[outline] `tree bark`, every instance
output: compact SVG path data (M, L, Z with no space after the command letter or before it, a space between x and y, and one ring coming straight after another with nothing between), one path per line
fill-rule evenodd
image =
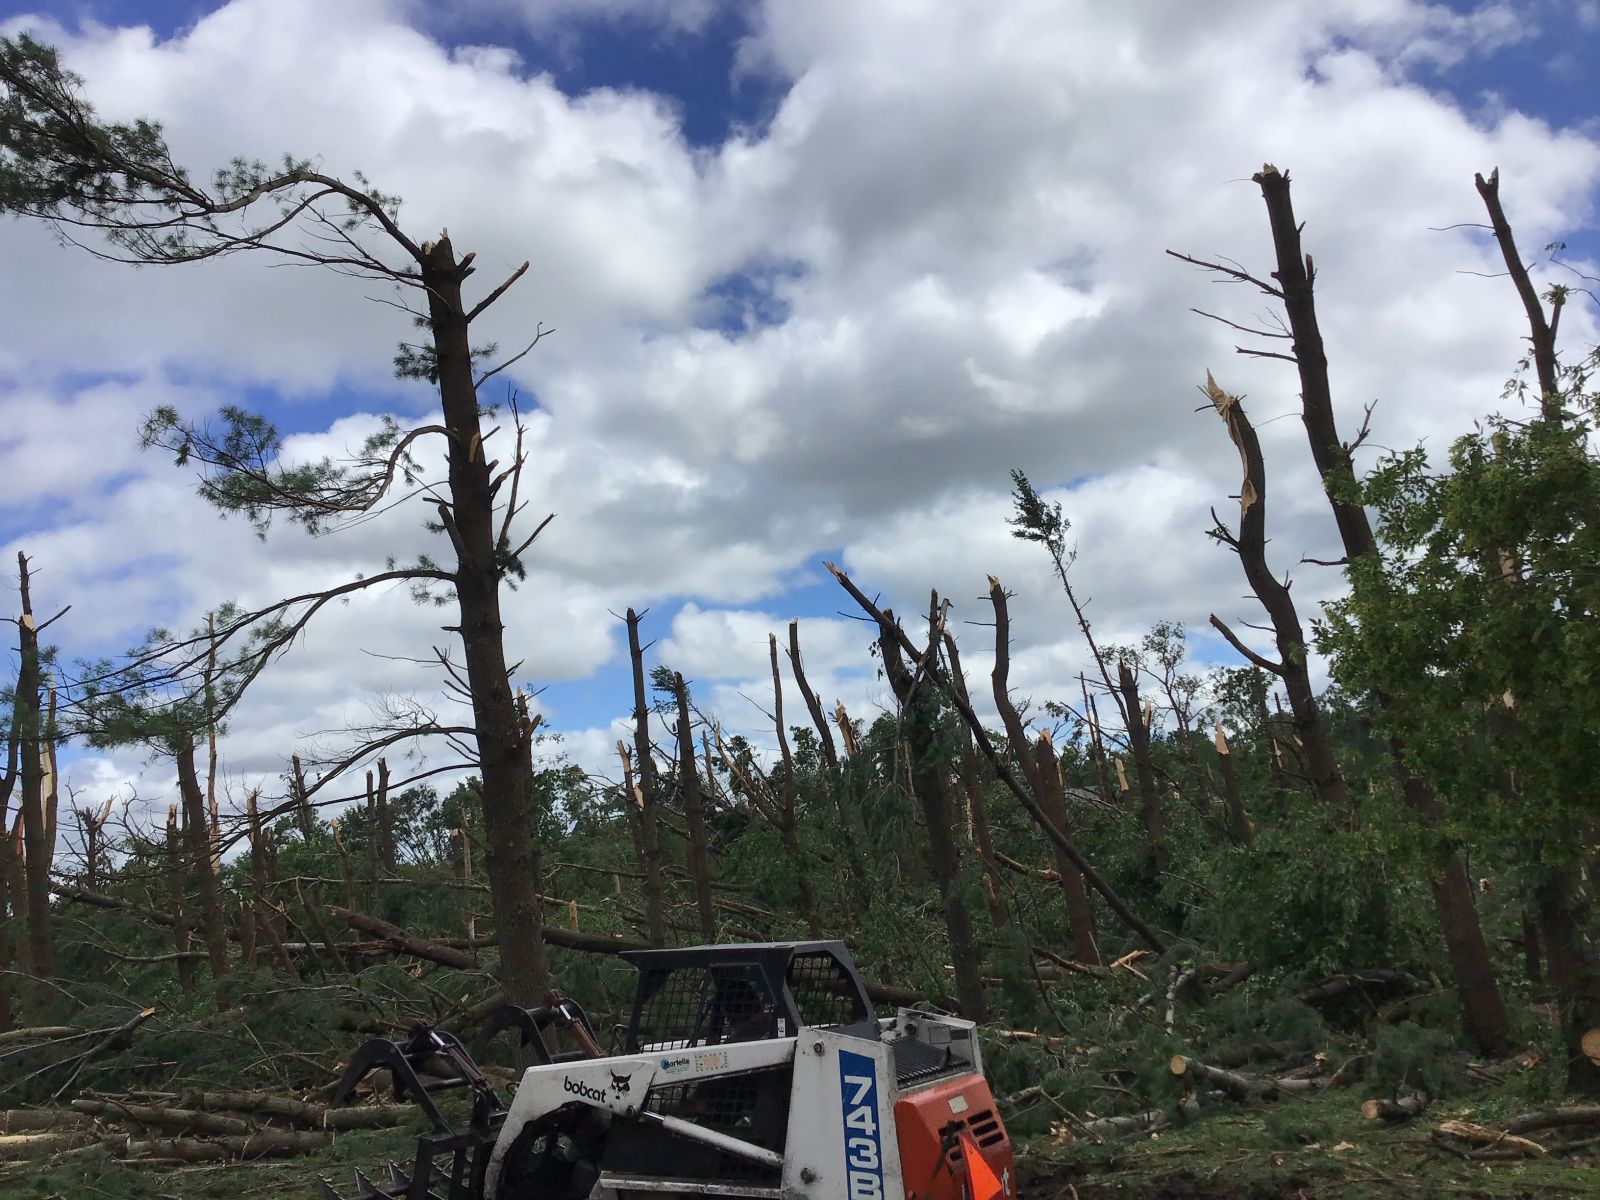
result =
M839 841L843 849L840 861L848 878L847 888L841 888L836 898L836 920L846 927L871 907L873 889L858 841L850 831L856 827L858 818L854 806L854 775L846 772L825 711L806 674L800 649L798 620L791 620L789 627L789 655L793 674L817 733L829 797L839 821ZM849 746L848 718L840 704L836 717L841 723L841 732Z
M192 735L186 732L180 735L175 751L179 789L184 811L184 824L190 869L198 892L202 932L207 949L209 966L214 980L220 981L228 975L227 931L212 850L209 815L196 770L196 746Z
M1239 783L1229 744L1219 720L1215 727L1215 742L1220 773L1222 777L1232 836L1237 844L1248 845L1254 840L1255 829L1243 805Z
M1256 433L1238 398L1219 387L1208 371L1205 390L1239 452L1243 468L1238 534L1229 534L1220 524L1213 535L1236 551L1250 587L1269 616L1280 656L1276 663L1249 652L1215 615L1211 622L1255 664L1282 679L1288 695L1294 728L1304 755L1309 782L1318 799L1341 810L1351 806L1345 780L1334 752L1327 722L1316 699L1309 672L1307 645L1289 585L1275 577L1266 560L1266 518L1267 488L1263 456Z
M717 930L709 863L709 850L705 819L704 801L693 740L686 683L681 673L673 672L673 690L677 713L676 730L678 757L678 780L683 803L687 834L686 867L694 887L700 932L705 944L715 943Z
M1378 559L1378 546L1367 512L1360 504L1350 448L1340 441L1333 407L1326 354L1317 318L1314 295L1314 266L1310 256L1302 254L1299 225L1293 212L1289 176L1268 165L1254 176L1265 200L1274 241L1278 280L1293 339L1293 351L1302 389L1302 417L1312 452L1348 559ZM1472 1037L1486 1053L1499 1054L1510 1044L1510 1028L1498 981L1482 931L1470 878L1459 854L1453 854L1430 872L1430 883L1456 982ZM1437 828L1444 821L1444 807L1431 785L1409 769L1403 739L1391 737L1390 752L1405 800L1426 826ZM1388 710L1404 704L1404 698L1379 694L1378 704Z
M788 739L783 707L783 694L775 634L769 634L769 651L774 693L774 721L780 754L783 780L779 803L780 834L796 883L801 911L812 939L821 937L822 930L808 865L803 854L798 835L797 786L794 762Z
M837 775L839 764L835 742L819 699L811 687L805 673L800 651L798 619L792 619L789 625L788 634L789 656L794 677L819 738L819 748L823 763L832 779Z
M48 837L43 784L43 740L41 701L42 682L37 628L32 608L28 560L21 551L18 555L21 614L17 620L20 642L20 664L14 694L13 725L19 753L19 802L23 828L26 929L26 967L36 982L26 990L30 1013L39 1013L50 995L48 981L53 975L53 949L50 923L49 878L52 850Z
M1600 1025L1600 974L1584 917L1579 874L1574 868L1552 867L1534 889L1534 899L1546 955L1548 977L1559 1006L1567 1059L1567 1084L1574 1093L1591 1096L1600 1094L1600 1061L1591 1055Z
M499 588L504 569L500 555L511 550L499 543L494 526L496 486L485 453L462 282L473 270L467 261L457 261L448 234L421 247L420 274L427 294L443 418L448 434L448 502L437 507L458 559L454 579L467 680L471 696L481 779L486 841L486 867L500 944L500 976L511 1003L533 1008L549 986L543 950L538 851L533 824L531 726L517 711L504 650Z
M1041 811L1068 839L1073 836L1059 765L1047 734L1041 734L1039 747L1031 745L1019 713L1009 696L1009 617L1006 592L996 577L989 576L989 595L995 618L995 649L991 680L993 698L1005 729L1014 760L1018 762ZM1080 870L1058 847L1053 847L1057 860L1059 884L1067 909L1077 962L1099 965L1102 961L1098 946L1098 933Z
M1118 663L1118 681L1130 750L1134 763L1150 862L1158 876L1166 874L1171 868L1170 850L1166 841L1165 816L1153 765L1149 732L1136 676L1127 663Z
M1537 292L1518 249L1499 197L1499 173L1496 167L1487 180L1480 174L1474 175L1475 185L1484 203L1505 264L1523 305L1530 332L1531 355L1540 389L1541 414L1547 419L1558 419L1561 412L1561 394L1556 346L1556 330L1562 304L1561 292L1553 302L1553 315L1547 319Z
M1076 960L1087 965L1103 965L1103 959L1099 946L1097 924L1081 872L1071 860L1057 849L1056 855L1060 886L1069 916ZM1073 828L1066 803L1064 783L1055 750L1048 731L1041 730L1034 752L1040 781L1040 806L1061 830L1071 837Z
M19 812L15 834L9 814L9 804L17 782L19 753L17 730L11 723L7 739L7 759L4 775L0 777L0 1034L15 1026L17 1015L13 994L13 968L16 962L16 948L13 930L21 927L19 919L24 907L20 848L18 840L21 832Z
M367 777L367 787L372 829L372 840L378 875L392 875L396 868L396 854L391 815L388 804L389 772L385 759L381 757L376 762L376 787L370 771Z
M641 867L645 875L645 906L649 938L653 946L666 946L666 894L659 820L660 782L653 755L650 735L642 645L639 630L641 616L629 607L626 618L633 685L634 758L637 777L636 809L640 832Z
M980 1022L987 1020L987 1006L982 983L980 958L971 919L959 889L959 848L955 835L949 764L943 760L939 749L938 706L931 683L924 675L934 664L926 661L915 677L909 672L893 630L894 614L885 609L879 639L885 670L901 709L901 727L910 762L912 788L922 808L928 835L933 870L944 908L958 1002L965 1018ZM940 632L936 603L925 659L934 659Z
M192 998L194 988L192 960L189 955L190 937L185 904L186 874L184 867L186 855L179 823L177 805L169 806L166 827L166 843L165 850L169 906L180 989L185 999Z

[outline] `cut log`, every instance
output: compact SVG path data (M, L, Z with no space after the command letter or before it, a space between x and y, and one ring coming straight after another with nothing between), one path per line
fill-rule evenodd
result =
M1325 1086L1321 1078L1275 1078L1264 1076L1246 1075L1206 1065L1180 1053L1172 1057L1168 1065L1173 1075L1190 1079L1197 1085L1202 1084L1216 1088L1235 1100L1273 1099L1286 1094L1304 1094Z
M1444 1136L1453 1137L1484 1149L1511 1152L1518 1156L1539 1157L1547 1153L1546 1147L1534 1141L1509 1133L1462 1120L1446 1120L1435 1129L1435 1137Z
M25 1161L48 1157L61 1152L98 1141L102 1135L93 1130L61 1130L0 1136L0 1162Z
M84 1128L93 1124L92 1120L84 1115L60 1108L25 1108L0 1111L0 1136L34 1132L57 1131Z
M77 1098L70 1103L74 1111L98 1118L103 1122L125 1126L130 1125L154 1129L168 1129L190 1133L247 1136L254 1132L254 1127L242 1118L173 1107L134 1104L111 1100Z
M1165 1110L1148 1110L1143 1112L1124 1116L1106 1117L1076 1124L1078 1130L1093 1137L1116 1133L1141 1132L1153 1132L1164 1128L1171 1124L1171 1114Z
M1600 1027L1585 1032L1580 1039L1580 1048L1582 1052L1590 1061L1600 1065Z
M1411 1119L1417 1116L1427 1107L1430 1098L1426 1090L1419 1089L1411 1093L1392 1100L1375 1098L1365 1101L1361 1109L1363 1117L1368 1120L1402 1121Z
M1544 1129L1578 1125L1600 1125L1600 1105L1578 1105L1531 1111L1506 1122L1504 1127L1509 1133L1522 1134Z
M371 1105L329 1108L329 1106L265 1092L206 1092L190 1090L177 1096L175 1102L179 1107L207 1112L233 1112L291 1123L309 1128L340 1131L356 1129L385 1128L400 1124L414 1109L408 1105Z

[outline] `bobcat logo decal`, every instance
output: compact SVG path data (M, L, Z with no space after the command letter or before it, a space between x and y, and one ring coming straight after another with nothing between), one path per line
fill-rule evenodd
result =
M611 1082L610 1086L614 1097L620 1097L630 1091L631 1079L628 1074L618 1074L610 1071Z

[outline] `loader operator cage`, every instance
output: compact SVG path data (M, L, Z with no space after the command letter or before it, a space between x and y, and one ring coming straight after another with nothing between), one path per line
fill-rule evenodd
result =
M800 1027L841 1027L872 1020L873 1010L847 948L837 940L631 951L621 956L638 970L636 997L622 1049L627 1053L666 1051L793 1036Z
M876 1017L848 950L837 940L635 951L621 955L639 971L635 1001L622 1052L659 1054L664 1065L681 1057L715 1055L715 1047L735 1042L793 1037L801 1027L857 1026L864 1036L877 1037ZM652 1087L646 1106L650 1112L678 1117L778 1153L784 1152L791 1094L791 1067L773 1066L739 1074ZM633 1127L608 1148L607 1169L627 1174L668 1175L729 1185L742 1183L776 1188L780 1181L777 1169L676 1137L658 1126L647 1124Z

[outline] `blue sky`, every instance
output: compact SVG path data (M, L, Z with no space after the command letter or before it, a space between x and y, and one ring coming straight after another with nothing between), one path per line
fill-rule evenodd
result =
M1097 5L931 5L489 0L440 8L410 3L5 3L0 20L43 15L104 108L151 111L202 158L245 145L309 150L407 196L408 214L470 232L488 276L526 256L536 265L490 333L508 346L538 319L560 332L507 380L538 410L536 502L559 513L535 578L511 606L513 652L580 754L594 762L629 700L617 612L646 606L658 654L684 670L731 725L760 724L765 630L802 617L825 694L868 712L881 697L859 627L819 564L835 558L904 610L938 585L971 623L989 570L1019 591L1019 685L1040 700L1068 692L1082 663L1039 554L1006 538L1007 469L1019 465L1066 504L1083 549L1078 574L1105 637L1128 639L1163 617L1203 630L1209 611L1250 620L1235 567L1199 536L1235 469L1191 399L1197 373L1225 368L1258 405L1281 481L1273 534L1308 614L1339 582L1295 565L1329 538L1290 419L1293 387L1187 313L1218 294L1159 255L1164 247L1247 257L1264 269L1260 199L1236 182L1265 158L1290 165L1326 285L1325 312L1348 411L1375 397L1385 444L1442 443L1491 404L1518 351L1515 301L1466 271L1492 265L1491 248L1471 232L1428 229L1480 217L1470 172L1500 163L1527 253L1560 236L1579 263L1600 257L1594 229L1600 105L1583 65L1600 60L1600 6L1590 0L1434 5L1376 0L1286 4L1260 16L1240 0L1197 14L1175 0L1132 13ZM170 469L128 449L139 412L168 399L198 413L241 398L302 438L297 453L338 452L383 412L419 419L430 396L383 373L401 328L355 293L238 263L182 283L88 263L8 225L0 249L44 282L0 346L0 403L17 431L0 448L23 465L67 439L85 466L83 487L43 475L0 495L0 542L29 548L83 620L61 632L69 653L105 653L153 622L183 622L237 592L257 597L370 563L386 549L374 530L346 542L276 533L263 553L236 526L219 535ZM372 665L438 630L396 597L341 617L286 664L278 688L236 723L238 772L268 774L293 739L338 725L371 694L428 687ZM141 767L125 758L84 761L85 787L139 780ZM966 625L969 672L987 671L981 626ZM381 528L409 554L423 544L412 521ZM1215 638L1191 635L1199 661L1227 661ZM1260 307L1235 293L1228 314L1244 320ZM1578 312L1568 335L1590 337L1593 316ZM109 30L148 25L154 43Z

